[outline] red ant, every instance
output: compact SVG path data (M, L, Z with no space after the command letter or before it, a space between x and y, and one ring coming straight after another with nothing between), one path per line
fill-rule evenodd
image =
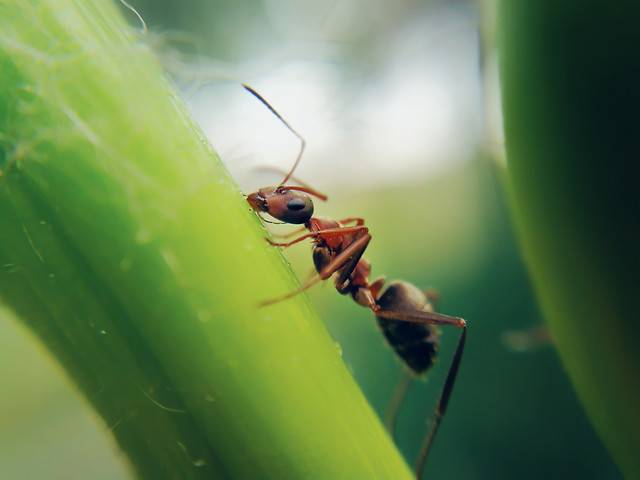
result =
M461 360L466 338L466 323L463 319L435 313L427 295L410 283L402 281L394 281L382 292L385 277L369 282L370 262L362 256L372 238L362 218L350 218L339 221L325 217L313 217L313 203L308 193L326 201L326 197L307 187L294 187L286 185L300 160L306 141L254 89L242 85L283 122L301 141L301 148L292 168L278 186L262 188L247 196L247 201L258 213L264 212L285 223L302 224L309 232L287 243L279 243L266 239L273 246L288 247L310 237L313 241L313 260L318 276L295 290L281 297L263 302L264 306L292 297L319 282L335 275L335 288L343 295L350 295L358 304L371 309L387 341L411 372L417 376L423 376L435 362L439 345L439 330L436 325L449 325L459 327L462 331L439 399L435 409L431 427L423 443L415 470L417 478L421 478L428 453L442 418L445 414ZM408 384L402 381L394 396L391 411L387 416L387 427L392 432L395 413Z

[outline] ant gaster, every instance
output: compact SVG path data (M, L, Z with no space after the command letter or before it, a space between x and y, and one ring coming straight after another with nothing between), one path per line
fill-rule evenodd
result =
M272 304L294 296L319 282L335 275L335 287L342 295L349 295L360 305L371 309L387 341L411 372L417 376L424 376L435 362L439 345L439 330L436 325L447 325L459 327L462 331L434 413L430 429L423 443L415 470L417 478L421 478L429 450L442 418L446 411L461 359L466 339L466 323L463 319L435 313L427 295L410 283L403 281L393 281L383 292L384 276L370 283L370 262L362 256L372 238L362 218L349 218L340 221L325 217L313 217L313 203L308 193L326 201L326 197L307 187L292 187L286 185L301 158L305 145L304 139L256 92L248 86L242 85L284 123L301 141L300 151L293 166L279 186L263 188L247 196L248 203L259 213L264 212L285 223L302 224L310 232L286 243L279 243L266 239L273 246L287 247L309 238L314 241L313 260L318 276L282 297L264 301L261 305ZM395 414L408 384L407 380L399 385L387 417L387 427L392 433Z

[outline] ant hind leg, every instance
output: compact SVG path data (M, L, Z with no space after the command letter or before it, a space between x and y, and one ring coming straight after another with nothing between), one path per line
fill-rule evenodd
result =
M450 398L457 375L463 352L466 340L467 328L463 327L444 385L432 416L431 425L430 429L426 436L420 451L416 465L415 471L417 480L421 479L429 452L441 421L446 412Z

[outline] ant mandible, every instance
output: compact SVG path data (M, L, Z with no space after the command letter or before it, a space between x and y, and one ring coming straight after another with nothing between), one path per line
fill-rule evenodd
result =
M378 324L389 344L415 376L424 376L435 362L439 345L439 325L455 326L462 329L443 388L434 411L431 427L423 443L415 469L416 477L421 478L429 451L441 420L446 411L458 371L466 339L466 323L464 319L435 313L427 295L410 283L403 281L393 281L383 292L384 276L370 283L370 262L362 256L372 238L362 218L355 217L338 221L327 217L313 217L314 207L310 194L326 201L325 196L308 187L298 187L286 185L300 161L306 142L263 97L250 87L242 85L270 110L301 142L301 147L293 166L278 187L266 187L248 195L246 200L259 213L265 213L282 222L292 224L303 224L308 233L286 243L279 243L266 239L272 246L287 247L309 238L313 240L313 260L318 276L284 296L262 302L261 305L273 304L291 297L326 279L335 275L335 287L342 295L349 295L360 305L368 308L374 313ZM396 400L387 421L388 430L393 430L393 417L401 400ZM404 392L402 382L397 392ZM397 393L394 398L402 397L403 393Z

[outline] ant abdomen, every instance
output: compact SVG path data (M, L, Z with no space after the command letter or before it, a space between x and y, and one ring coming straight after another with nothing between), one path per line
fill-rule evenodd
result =
M424 375L435 362L439 346L439 337L440 331L435 325L384 318L376 316L377 322L387 341L397 354L415 375ZM396 281L391 283L376 301L376 305L385 310L423 311L432 312L433 308L424 293L412 284L401 281Z

